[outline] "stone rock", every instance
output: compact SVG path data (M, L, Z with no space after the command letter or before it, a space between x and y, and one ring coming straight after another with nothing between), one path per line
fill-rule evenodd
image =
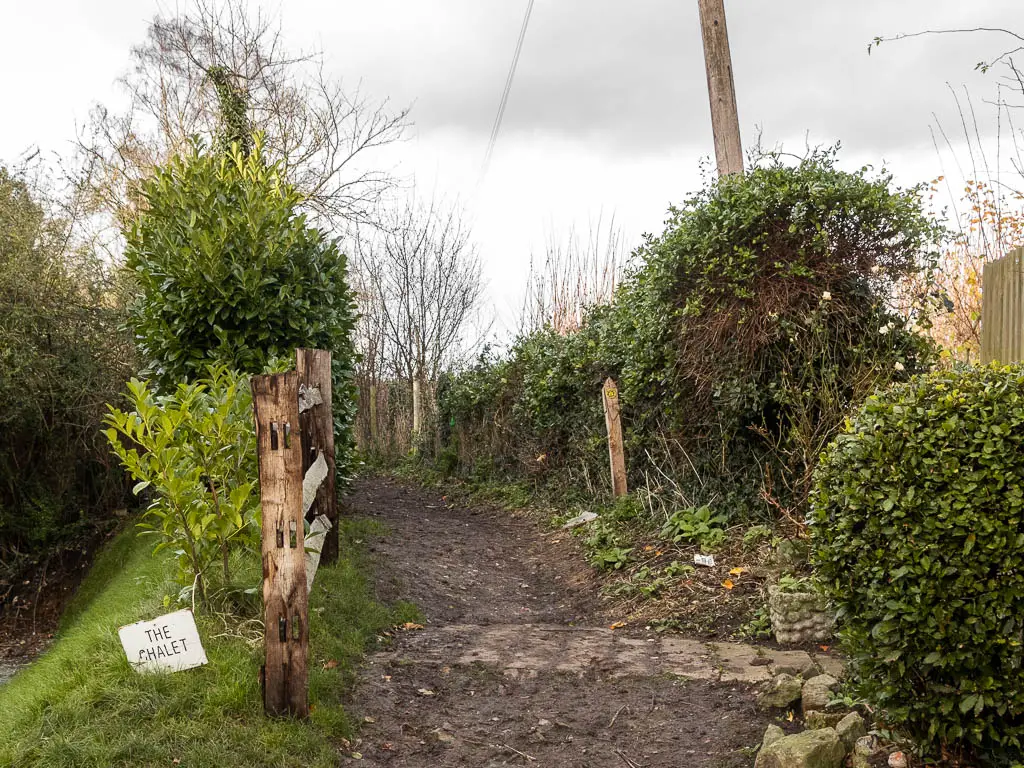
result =
M806 679L817 674L821 671L809 654L803 651L773 651L769 660L770 664L769 668L773 674L788 674Z
M812 658L823 673L828 674L840 680L844 679L845 675L845 667L842 660L833 656L822 654L813 654Z
M841 768L845 757L845 748L834 729L822 729L786 736L764 747L759 751L755 763L755 768Z
M810 678L803 684L802 693L802 706L805 716L812 711L826 711L832 698L832 691L838 686L839 681L830 675L824 674Z
M803 686L800 680L788 674L779 674L770 680L764 690L758 695L757 702L759 707L763 709L786 709L800 700Z
M854 745L854 753L862 756L869 757L875 754L878 750L879 746L877 738L873 735L868 734L857 739Z
M859 714L855 712L851 712L841 719L836 726L837 733L841 739L846 745L848 750L853 749L860 738L866 736L867 730L863 717Z
M805 713L804 718L805 724L808 729L814 730L826 728L836 728L845 715L841 712L826 712L814 710Z
M435 729L427 733L427 739L429 742L443 746L447 748L453 747L455 742L455 736L441 729Z
M777 545L774 557L775 563L785 570L799 570L809 562L809 544L806 540L792 539L784 539Z
M907 768L908 761L905 755L902 751L898 751L889 755L888 764L891 768Z
M771 723L767 728L763 737L761 747L762 749L785 737L786 734L780 726Z

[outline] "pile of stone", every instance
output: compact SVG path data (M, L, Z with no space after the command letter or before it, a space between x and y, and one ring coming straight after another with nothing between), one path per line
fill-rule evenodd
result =
M799 704L807 730L788 736L778 725L770 725L765 733L754 768L842 768L846 763L853 768L866 768L885 751L877 738L869 733L863 717L856 712L847 711L836 698L835 693L840 681L830 674L813 674L805 680L793 674L779 673L772 678L758 697L758 705L765 709L796 710ZM889 760L891 768L906 768L906 759L902 753L894 753Z

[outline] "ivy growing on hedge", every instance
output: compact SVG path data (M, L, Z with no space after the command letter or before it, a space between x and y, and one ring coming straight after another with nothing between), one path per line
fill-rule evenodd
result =
M824 588L839 608L844 646L858 672L856 685L862 695L885 711L888 721L905 726L923 743L955 749L962 744L983 752L1019 755L1024 744L1024 433L1024 366L932 373L872 397L830 447L818 469L813 501L812 526L817 571Z
M924 211L917 190L898 190L885 172L839 170L832 151L817 153L794 166L770 155L745 175L715 180L680 206L671 209L663 234L645 239L611 305L591 309L578 333L563 336L547 328L520 337L505 357L485 359L453 380L441 400L464 470L482 466L512 474L574 473L581 481L605 474L604 428L598 392L606 375L619 382L629 465L635 484L656 467L672 477L695 505L707 504L724 513L804 515L816 458L841 426L849 409L873 391L930 366L933 349L893 307L894 288L925 265L940 233ZM906 297L917 302L920 323L924 297Z

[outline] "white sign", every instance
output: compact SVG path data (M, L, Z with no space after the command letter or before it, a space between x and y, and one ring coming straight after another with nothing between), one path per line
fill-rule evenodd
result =
M138 671L180 671L207 664L207 658L201 643L192 611L185 609L159 617L153 620L136 623L119 628L119 635L129 662Z

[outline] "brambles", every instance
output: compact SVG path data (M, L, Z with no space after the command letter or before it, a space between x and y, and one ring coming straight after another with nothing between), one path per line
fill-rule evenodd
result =
M20 555L37 551L74 537L96 517L105 516L124 501L127 488L97 433L108 401L120 391L129 374L133 356L128 338L117 329L124 317L118 293L100 261L78 250L72 231L74 222L52 210L38 183L0 167L0 430L0 571Z

